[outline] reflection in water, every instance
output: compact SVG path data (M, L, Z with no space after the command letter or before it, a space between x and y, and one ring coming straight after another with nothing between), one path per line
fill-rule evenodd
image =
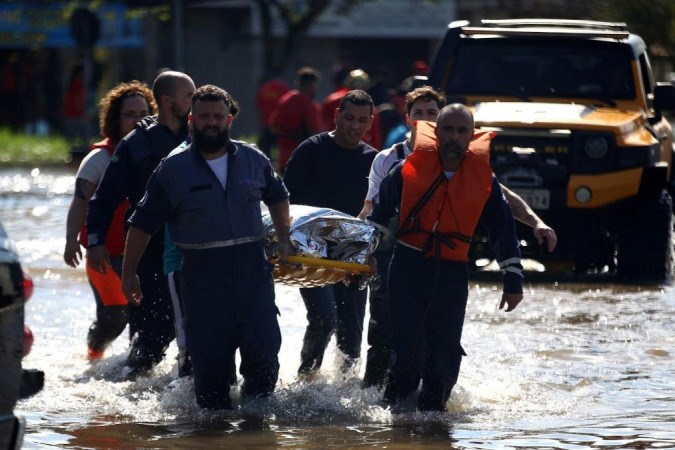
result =
M35 346L24 365L46 371L46 389L35 397L21 402L18 407L29 423L24 448L158 448L181 447L234 448L329 448L364 447L404 449L419 448L668 448L675 448L675 407L672 394L675 378L672 361L674 293L672 286L621 286L602 279L583 285L566 279L527 281L524 304L508 315L497 310L501 288L497 279L485 278L472 280L463 343L468 355L463 361L458 385L453 391L446 413L417 413L412 398L393 411L382 407L377 389L360 389L360 375L345 378L339 373L334 343L329 347L319 379L310 384L295 381L305 323L305 310L296 288L276 286L283 339L280 380L274 396L242 404L237 387L233 389L235 412L208 412L196 407L191 380L176 380L176 350L173 343L164 361L148 376L133 382L123 381L121 371L128 344L126 334L117 339L100 363L90 364L84 359L86 331L95 310L83 269L71 269L62 262L66 214L74 182L74 169L4 169L0 170L0 217L36 282L34 297L26 306L27 321L35 333Z

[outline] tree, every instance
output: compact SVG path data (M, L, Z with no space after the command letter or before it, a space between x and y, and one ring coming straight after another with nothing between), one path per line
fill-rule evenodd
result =
M282 71L296 50L299 42L306 34L311 26L327 8L333 5L337 14L346 14L354 7L372 0L254 0L259 9L263 44L263 67L265 71ZM279 46L272 35L273 21L276 15L283 21L286 33Z
M612 0L594 0L593 5L593 13L602 20L621 21L626 23L631 31L640 35L651 48L657 46L664 50L672 59L675 54L675 2L671 0L634 0L623 2L619 2Z

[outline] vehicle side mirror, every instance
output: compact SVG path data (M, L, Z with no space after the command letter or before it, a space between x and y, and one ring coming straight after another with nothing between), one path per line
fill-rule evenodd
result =
M675 111L675 85L671 82L657 82L654 93L654 100L653 105L655 110L660 111Z

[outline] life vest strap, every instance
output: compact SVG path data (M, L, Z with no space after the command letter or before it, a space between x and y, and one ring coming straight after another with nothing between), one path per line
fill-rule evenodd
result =
M400 237L408 232L406 229L411 222L413 222L413 228L415 231L419 231L419 222L417 218L417 215L431 197L441 183L441 182L446 179L445 173L441 172L410 212L398 230L396 237Z
M433 249L435 257L440 257L441 251L441 245L445 245L454 250L457 246L456 240L468 244L472 242L472 237L456 232L447 232L443 233L436 231L427 231L419 229L419 222L413 218L414 223L413 228L401 232L399 236L404 236L410 233L420 233L428 235L422 250L425 254Z

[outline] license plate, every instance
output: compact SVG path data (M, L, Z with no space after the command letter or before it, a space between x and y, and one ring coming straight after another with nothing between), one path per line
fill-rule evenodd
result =
M546 210L550 209L550 193L548 190L540 189L512 189L512 191L516 193L533 209Z

